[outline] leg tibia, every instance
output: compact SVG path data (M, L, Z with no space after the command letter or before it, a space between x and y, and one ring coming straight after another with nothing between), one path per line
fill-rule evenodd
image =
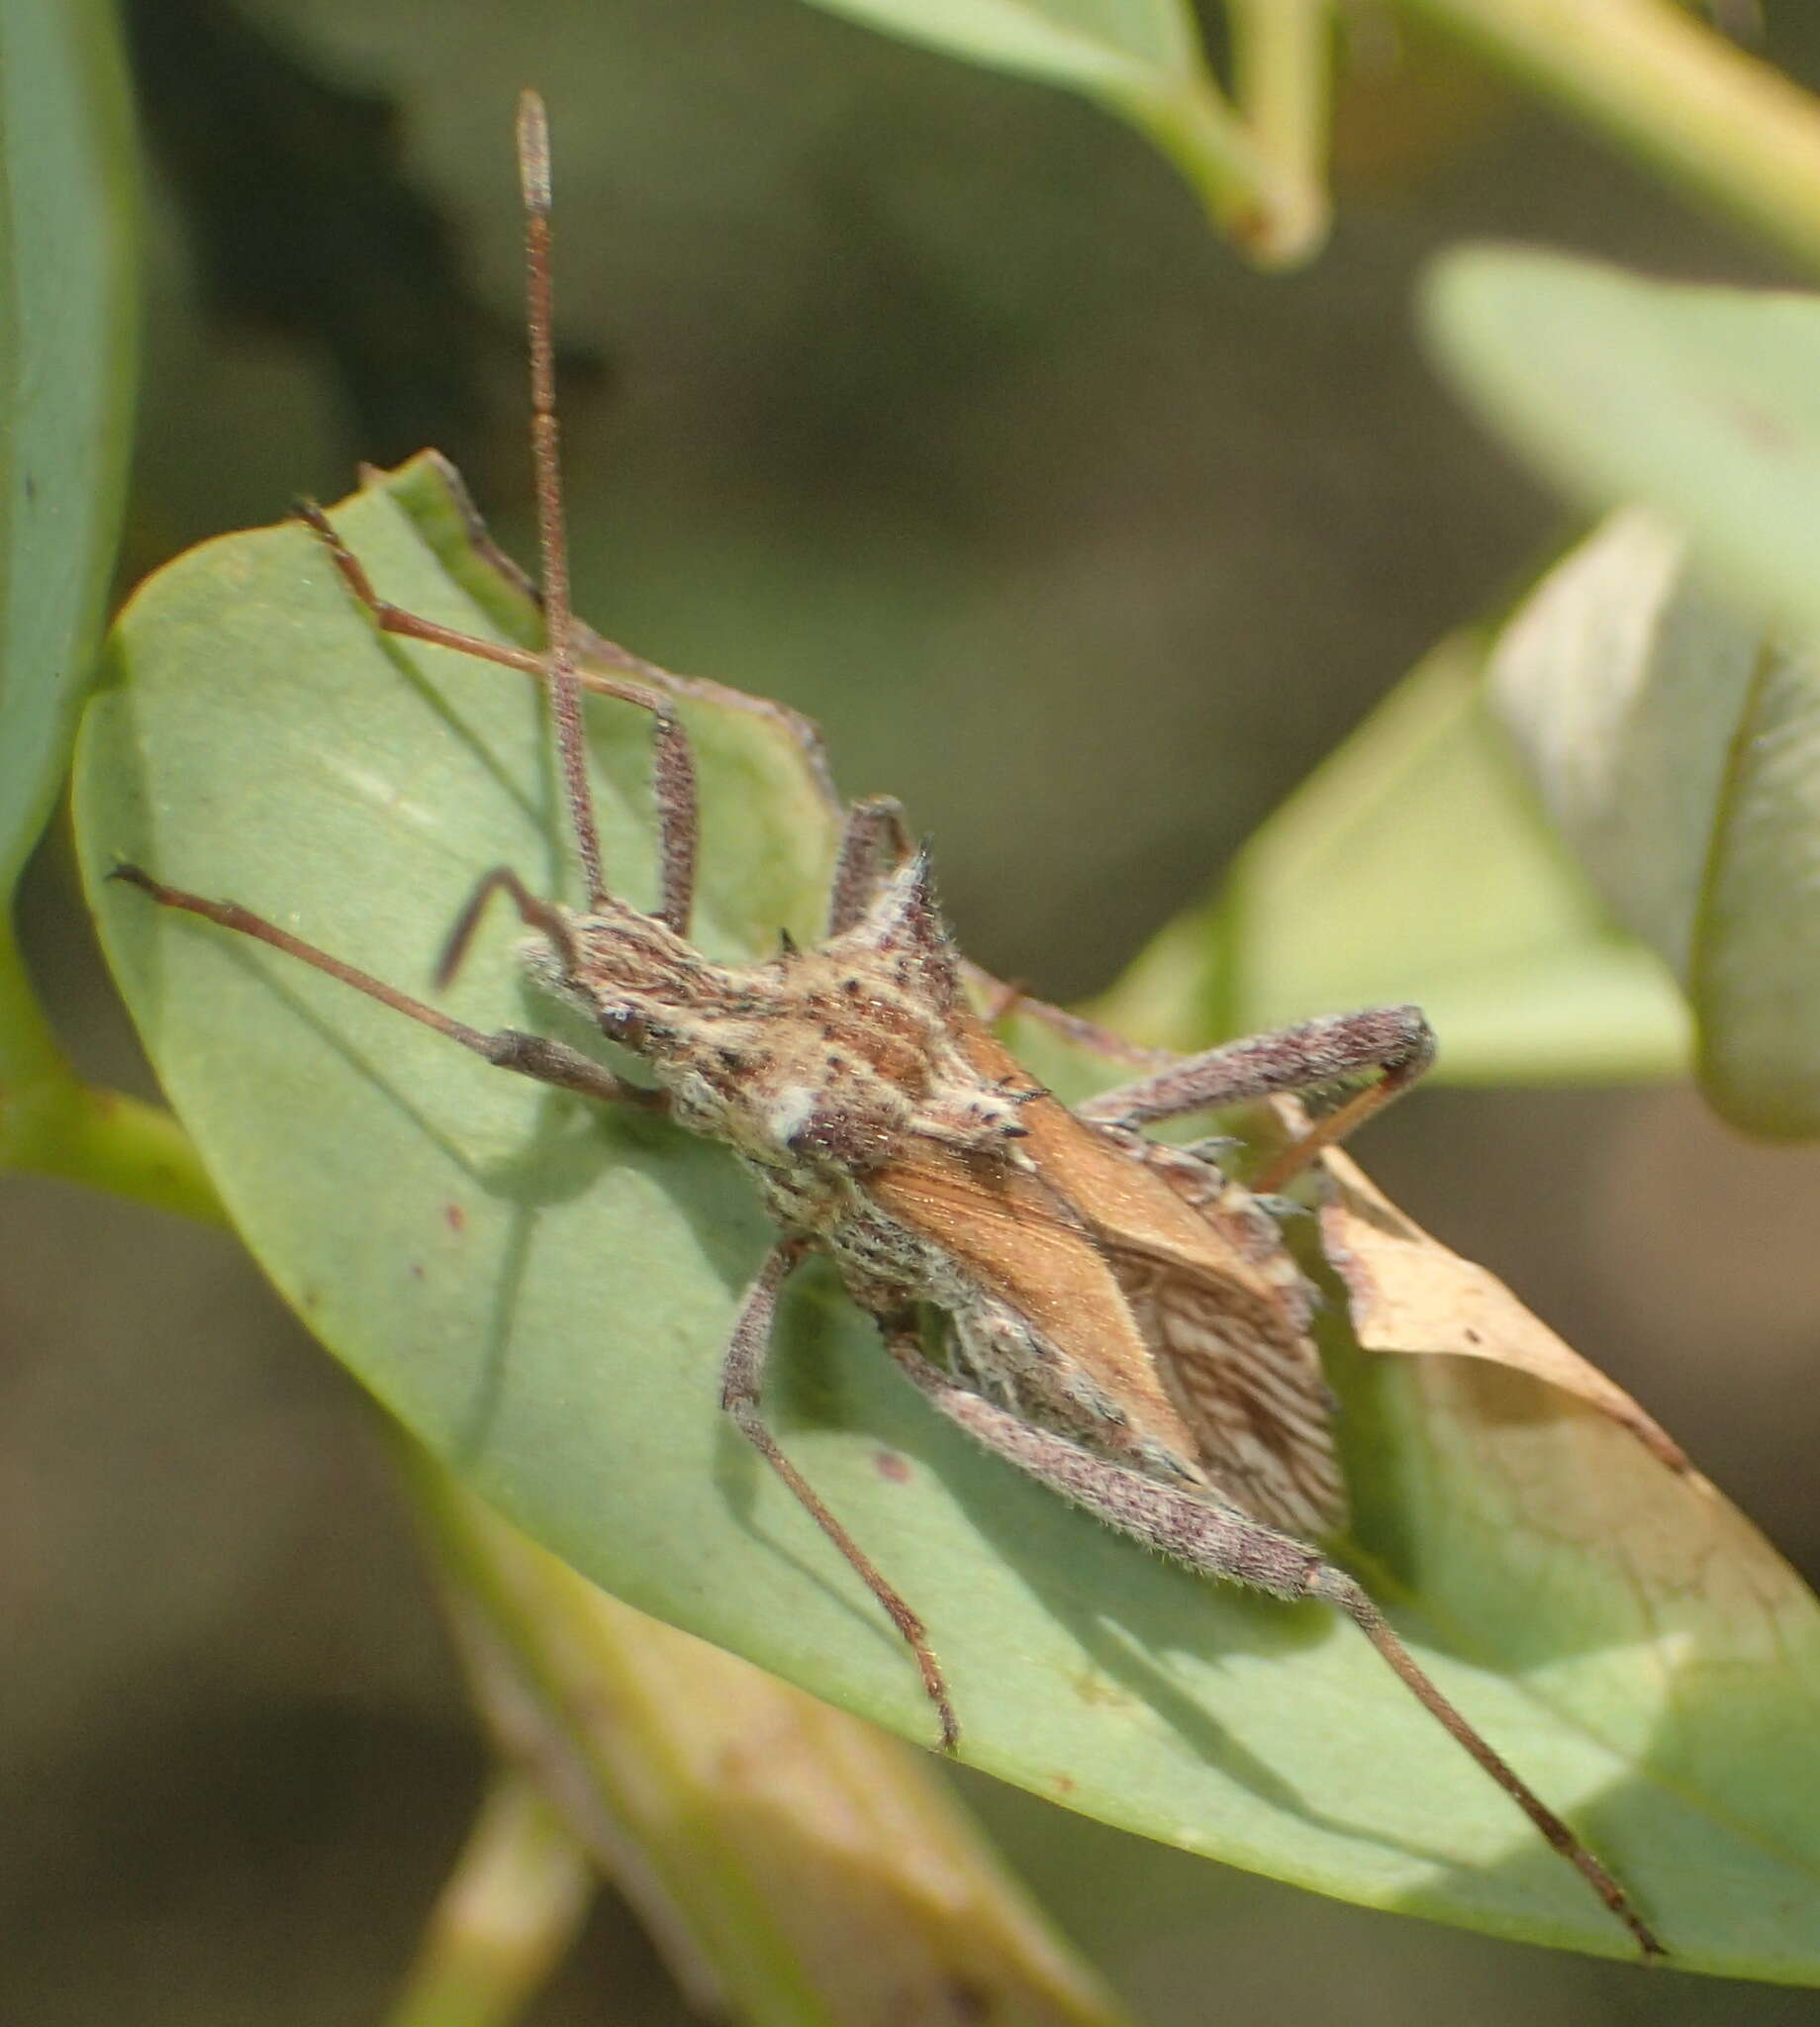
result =
M1664 1953L1616 1881L1441 1692L1414 1661L1362 1586L1312 1548L1255 1520L1215 1493L1179 1490L1099 1458L1066 1439L1036 1427L959 1385L926 1358L912 1332L887 1332L887 1346L896 1363L941 1412L994 1451L1120 1531L1210 1578L1243 1584L1287 1600L1318 1598L1346 1612L1424 1707L1518 1805L1552 1846L1579 1871L1608 1909L1629 1928L1646 1956Z
M804 1249L788 1240L775 1246L747 1291L722 1360L721 1406L869 1589L910 1650L938 1718L941 1748L952 1753L958 1745L959 1727L940 1667L919 1617L881 1573L785 1453L761 1418L759 1401L780 1288Z

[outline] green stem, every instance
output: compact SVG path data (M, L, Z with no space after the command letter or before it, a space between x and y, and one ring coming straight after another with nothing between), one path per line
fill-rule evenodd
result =
M1328 219L1324 191L1291 163L1277 160L1209 80L1152 92L1127 88L1110 99L1178 168L1199 197L1212 223L1260 266L1282 268L1303 261L1317 250Z
M1593 125L1602 128L1673 179L1715 202L1785 248L1810 268L1820 269L1820 103L1776 70L1740 49L1669 0L1403 0Z
M1233 95L1239 112L1260 148L1299 204L1298 216L1282 222L1279 229L1299 252L1311 251L1325 237L1331 212L1325 179L1329 147L1333 23L1329 0L1226 0L1232 48Z
M509 1772L497 1775L426 1926L418 1955L385 2027L504 2027L519 2017L572 1945L597 1884L585 1855L552 1806L527 1778Z
M957 1985L977 1994L979 2015L1038 2027L1118 2027L1122 2017L1090 1971L1069 1955L916 1753L741 1662L613 1600L498 1519L412 1441L396 1445L436 1560L476 1700L505 1756L540 1785L577 1840L635 1906L697 2009L771 2027L946 2016Z
M26 1171L77 1182L208 1223L225 1224L230 1221L189 1138L170 1112L113 1090L85 1085L76 1077L44 1015L19 953L10 922L0 916L0 1171Z

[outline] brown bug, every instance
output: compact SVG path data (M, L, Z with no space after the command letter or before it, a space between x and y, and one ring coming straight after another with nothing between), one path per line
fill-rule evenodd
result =
M563 537L551 349L548 144L541 101L524 95L518 142L527 204L533 429L548 645L538 654L454 631L385 603L320 510L304 509L351 592L380 628L528 672L546 687L588 906L578 913L537 898L504 867L485 875L452 929L437 979L448 982L490 898L503 892L536 937L526 958L535 981L649 1064L655 1088L630 1083L565 1043L514 1029L485 1033L238 908L169 887L133 865L116 871L154 899L288 952L504 1067L594 1099L652 1108L734 1152L754 1180L781 1234L744 1296L722 1363L721 1403L877 1597L914 1656L949 1750L960 1726L920 1619L785 1455L760 1413L762 1375L781 1284L807 1252L830 1255L852 1299L876 1318L889 1356L933 1406L996 1453L1113 1526L1194 1570L1290 1599L1322 1598L1350 1616L1414 1694L1583 1877L1649 1956L1664 1953L1619 1884L1424 1676L1361 1585L1309 1543L1342 1527L1346 1505L1322 1373L1307 1331L1308 1293L1266 1206L1206 1157L1148 1139L1146 1124L1278 1094L1324 1091L1374 1077L1269 1164L1255 1188L1272 1191L1422 1073L1434 1043L1420 1012L1403 1006L1318 1020L1183 1059L1070 1110L1027 1074L974 1011L922 851L911 850L894 802L871 799L848 813L820 945L742 967L713 962L688 942L699 831L692 752L663 690L578 663ZM587 777L579 693L589 689L651 712L661 871L659 908L647 915L609 892ZM920 1326L928 1311L942 1317L945 1363L927 1355Z

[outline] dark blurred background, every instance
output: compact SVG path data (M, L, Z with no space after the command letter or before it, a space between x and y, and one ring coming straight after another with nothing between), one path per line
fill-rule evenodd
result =
M581 611L651 657L783 698L821 720L845 790L894 789L937 842L948 903L974 955L1057 998L1103 985L1440 631L1505 596L1569 525L1438 390L1411 339L1410 288L1425 257L1467 235L1516 235L1692 277L1780 278L1770 257L1679 204L1548 112L1362 5L1341 111L1335 242L1305 274L1262 279L1209 237L1187 191L1137 139L1085 103L881 40L791 0L140 0L131 20L150 163L144 426L127 540L129 579L195 539L347 490L355 464L437 442L466 468L508 548L529 554L511 112L521 83L541 84L554 116L570 498ZM8 1657L0 1744L0 2020L46 2027L372 2021L472 1809L481 1763L410 1536L352 1389L285 1316L231 1242L92 1196L9 1178L0 1286L0 1610ZM1432 1090L1373 1130L1367 1156L1389 1189L1632 1387L1797 1563L1820 1570L1811 1477L1820 1157L1748 1148L1679 1092L1461 1094ZM1337 1907L1102 1830L981 1780L964 1786L1057 1915L1149 2020L1796 2021L1812 1998L1595 1965ZM144 1078L85 936L62 842L52 835L25 897L30 951L83 1063L98 1077ZM610 1898L534 2023L683 2018L649 1948ZM1820 81L1820 10L1771 6L1767 51L1808 84Z

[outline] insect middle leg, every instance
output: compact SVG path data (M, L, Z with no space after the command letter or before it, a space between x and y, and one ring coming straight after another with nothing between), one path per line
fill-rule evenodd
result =
M874 1594L914 1656L925 1690L938 1713L941 1749L953 1753L959 1741L959 1726L940 1667L919 1617L882 1574L790 1460L763 1421L759 1408L762 1383L782 1284L805 1250L799 1242L786 1240L773 1248L745 1293L722 1362L721 1405Z
M1377 1081L1316 1121L1306 1133L1275 1157L1251 1185L1262 1194L1281 1187L1302 1171L1322 1148L1336 1143L1413 1084L1433 1061L1435 1037L1419 1007L1394 1006L1317 1019L1225 1044L1175 1063L1077 1106L1077 1113L1091 1122L1131 1127L1275 1095L1318 1091L1372 1069L1381 1073Z

